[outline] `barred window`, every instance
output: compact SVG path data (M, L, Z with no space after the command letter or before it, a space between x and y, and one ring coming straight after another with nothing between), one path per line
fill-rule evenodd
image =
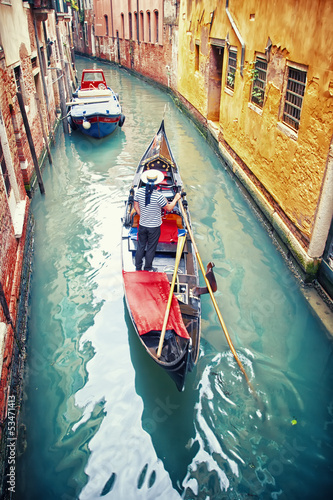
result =
M299 70L293 67L288 67L288 79L286 92L284 109L283 116L283 122L290 126L292 128L297 131L299 127L300 118L304 95L306 82L307 72Z
M9 195L11 190L11 186L8 172L4 156L1 144L1 141L0 143L0 158L1 170L5 186L8 197Z
M231 48L229 50L228 66L227 71L226 85L228 89L234 90L235 75L236 71L237 63L237 49Z
M251 95L251 101L261 108L263 107L264 98L267 76L267 63L266 59L260 56L256 56L256 59L254 68L253 81Z

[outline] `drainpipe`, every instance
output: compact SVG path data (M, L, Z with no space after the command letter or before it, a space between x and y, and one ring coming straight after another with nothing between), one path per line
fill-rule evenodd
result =
M318 258L322 257L325 247L333 214L333 194L332 190L333 180L333 137L332 137L328 155L325 174L321 190L321 194L316 213L311 239L308 250L308 254L310 258Z
M232 17L228 7L229 5L229 0L226 0L226 11L228 18L235 33L242 47L241 58L240 73L243 78L244 61L245 55L245 44L239 31Z

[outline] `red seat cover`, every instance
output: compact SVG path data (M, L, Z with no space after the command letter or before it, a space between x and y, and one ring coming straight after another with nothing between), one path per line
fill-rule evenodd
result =
M170 290L170 285L167 277L165 273L152 272L144 271L128 272L123 271L124 282L128 304L140 336L151 331L162 331L166 308ZM167 325L167 330L174 330L180 336L184 338L190 338L184 324L177 299L173 295L170 312Z

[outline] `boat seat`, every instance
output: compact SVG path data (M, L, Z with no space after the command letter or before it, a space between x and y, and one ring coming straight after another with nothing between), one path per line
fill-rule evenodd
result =
M165 220L175 220L178 228L181 229L183 228L182 218L179 214L175 213L165 213L162 218L162 225ZM132 226L133 228L137 228L139 224L139 219L140 219L139 215L135 213L133 220Z
M90 89L92 90L86 89L88 90L78 90L77 95L78 93L78 98L97 97L112 96L113 94L111 90L107 89L100 90L98 89Z

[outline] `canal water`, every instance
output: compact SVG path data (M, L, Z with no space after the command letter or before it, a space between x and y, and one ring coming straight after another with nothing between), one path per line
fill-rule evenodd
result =
M118 500L229 499L327 499L332 491L333 372L332 339L309 305L294 274L289 268L236 182L189 119L175 105L168 95L121 69L79 57L77 65L79 79L83 68L102 67L110 84L120 97L126 119L123 128L103 140L88 139L77 132L66 138L59 129L53 150L53 166L46 165L43 174L46 195L35 194L32 204L36 227L28 332L28 368L21 422L26 426L24 452L18 457L15 500L91 500L106 498ZM202 297L202 339L198 364L188 377L185 392L179 393L171 380L146 355L137 339L124 303L121 273L120 236L124 204L139 160L160 125L164 114L167 134L186 188L198 248L203 262L214 261L218 287L216 298L234 345L256 392L252 394L230 351L209 296Z

